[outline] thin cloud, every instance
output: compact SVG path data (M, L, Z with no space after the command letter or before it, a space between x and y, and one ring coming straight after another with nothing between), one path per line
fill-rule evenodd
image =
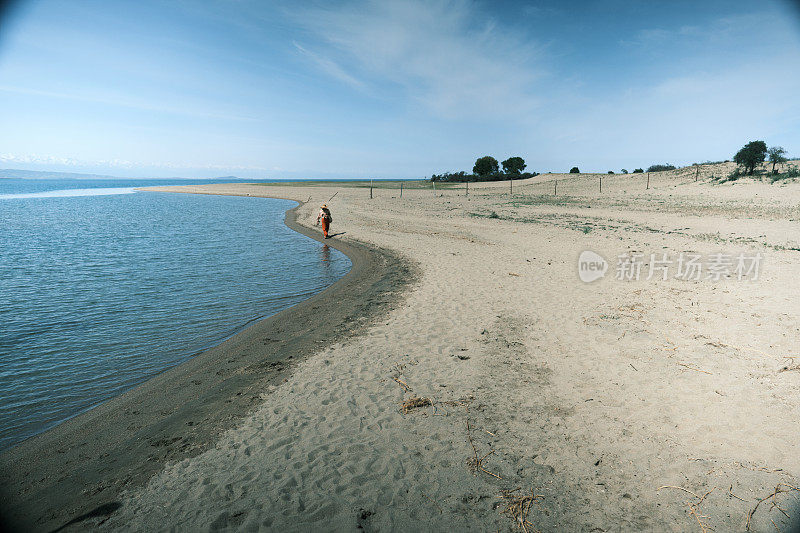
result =
M798 44L797 33L794 28L781 12L767 11L763 12L722 16L701 27L696 25L684 25L673 28L654 27L638 29L630 39L623 39L619 41L621 45L640 47L646 49L662 47L666 44L681 43L685 45L714 47L740 45L747 42L747 48L756 48L766 43L791 43Z
M360 81L346 72L343 68L333 61L327 58L308 50L296 42L292 43L300 53L311 60L323 71L336 79L353 87L361 90L365 89L365 85Z
M109 105L148 111L152 111L176 115L247 122L256 120L252 118L239 115L201 111L184 107L155 105L143 100L139 101L122 96L112 95L93 95L51 91L7 85L0 85L0 91L28 95L71 100Z
M474 4L461 0L416 1L409 2L391 1L372 1L304 11L297 17L300 24L336 54L336 65L348 64L350 72L364 72L375 85L388 85L403 90L408 97L440 117L451 118L492 119L526 115L535 110L538 100L533 90L542 73L534 64L540 52L536 45L503 31L493 20L480 13Z
M643 166L666 160L676 164L688 164L698 161L730 158L737 148L753 138L762 138L770 144L788 145L795 136L798 108L793 95L800 91L800 75L785 71L781 77L768 77L757 83L742 83L741 71L750 72L760 69L766 72L777 71L788 57L775 57L767 61L748 64L737 64L735 68L693 73L660 79L651 84L634 87L602 103L567 105L571 112L559 112L557 117L547 116L543 128L547 136L555 140L552 150L556 151L559 143L568 143L577 155L591 154L597 172L615 168L615 166ZM571 161L562 159L560 165L565 168Z

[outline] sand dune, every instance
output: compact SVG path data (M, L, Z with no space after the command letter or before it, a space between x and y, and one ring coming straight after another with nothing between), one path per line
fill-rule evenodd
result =
M524 528L551 531L715 530L742 531L757 502L780 487L799 487L800 347L797 341L800 302L792 291L800 274L800 186L743 182L715 185L676 173L641 189L642 174L608 177L601 196L595 176L565 177L561 196L540 196L545 175L515 186L515 197L507 195L508 183L482 184L464 190L406 190L402 199L391 190L343 189L331 202L338 239L367 242L402 254L418 266L420 276L385 320L370 325L364 334L311 354L285 382L263 391L263 404L203 454L170 465L142 488L125 493L122 508L100 527L117 530L392 530L521 530L513 512L503 512L515 497L533 494ZM647 274L650 253L763 254L758 281L738 280L614 279L617 255L643 252ZM319 200L327 200L337 189L220 185L180 188L184 192L253 195L312 200L301 208L300 222L311 226ZM800 493L791 491L767 500L752 514L751 529L766 531L798 524ZM577 256L586 249L599 253L610 262L606 278L587 285L578 279ZM430 398L432 404L403 413L401 402L416 397Z

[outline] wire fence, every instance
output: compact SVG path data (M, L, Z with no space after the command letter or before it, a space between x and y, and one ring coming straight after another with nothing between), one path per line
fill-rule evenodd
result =
M664 189L694 183L720 182L726 180L738 167L732 162L698 164L667 171L617 174L543 174L530 179L483 182L413 182L413 186L406 185L406 194L414 192L418 193L427 189L435 196L472 195L517 195L540 196L546 195L559 196L593 196L617 193L637 193L645 191ZM403 197L403 182L394 182L393 186L380 186L382 190L390 189L395 196ZM778 170L785 172L789 166L796 165L798 161L792 160L778 166ZM370 198L374 196L372 184L370 185Z

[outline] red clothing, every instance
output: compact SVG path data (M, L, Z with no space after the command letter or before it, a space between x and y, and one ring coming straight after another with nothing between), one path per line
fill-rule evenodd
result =
M323 231L325 238L328 238L328 233L330 225L332 221L332 217L329 210L323 207L320 211L318 215L317 222L322 222Z

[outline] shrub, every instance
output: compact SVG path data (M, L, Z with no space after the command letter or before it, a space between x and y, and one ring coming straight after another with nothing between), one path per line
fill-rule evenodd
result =
M756 166L764 162L767 154L767 147L765 141L751 141L738 151L735 155L733 159L736 164L742 167L746 173L752 175L754 172Z
M800 168L793 165L788 167L786 172L782 174L775 174L770 178L770 182L773 183L785 179L791 179L800 177Z
M742 175L739 168L737 166L737 168L733 170L730 174L727 175L724 179L720 180L721 182L730 181L735 181L739 179Z
M581 172L580 171L578 167L572 167L569 172L569 173L573 174L577 174Z
M642 168L637 168L633 170L633 173L642 173L644 172Z
M606 173L608 174L614 174L614 171L611 171L611 170Z
M453 173L446 172L439 175L434 174L431 176L430 181L435 182L455 182L472 181L472 176L468 175L463 171L459 171L461 172Z
M621 173L624 174L628 174L628 170L623 168L622 170L621 168Z
M664 171L675 170L676 168L675 166L668 163L664 164L655 164L650 166L647 170L647 172L659 172Z
M534 177L539 175L539 173L535 172L524 172L526 173L522 173L517 176L516 176L511 179L526 179Z
M454 182L458 183L469 182L483 182L507 180L515 180L532 178L540 174L536 172L527 172L519 174L514 174L510 175L498 172L484 175L481 176L460 171L455 173L446 172L440 175L435 174L431 176L430 181L435 182Z

